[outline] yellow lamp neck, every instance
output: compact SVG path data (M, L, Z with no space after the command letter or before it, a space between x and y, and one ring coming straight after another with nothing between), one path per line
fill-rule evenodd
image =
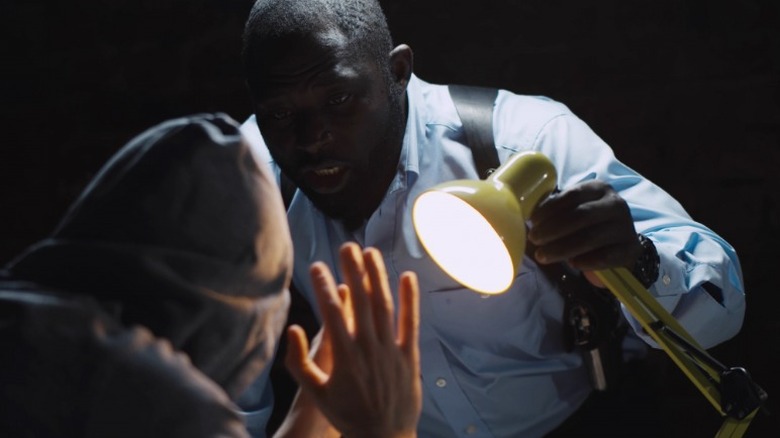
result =
M513 155L506 163L501 166L489 177L488 181L505 185L515 194L521 206L523 214L526 219L531 215L536 205L545 197L555 189L557 182L557 173L553 164L545 155L537 152L524 152Z

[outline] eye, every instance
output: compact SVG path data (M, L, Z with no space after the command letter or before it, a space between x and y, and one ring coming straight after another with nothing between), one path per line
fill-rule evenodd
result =
M331 105L339 105L345 103L351 96L350 94L346 93L342 93L333 96L328 100L328 104Z

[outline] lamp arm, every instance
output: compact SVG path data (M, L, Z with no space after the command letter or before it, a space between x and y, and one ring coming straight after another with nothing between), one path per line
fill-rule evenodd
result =
M767 398L766 392L752 380L749 374L743 367L727 367L703 350L697 348L689 343L680 335L667 327L658 324L657 330L666 335L689 355L695 364L703 370L719 377L717 381L721 398L721 409L725 414L738 420L744 419L752 412L760 407Z
M751 380L748 373L742 368L728 368L707 353L670 313L659 304L656 300L626 268L612 268L593 272L597 276L640 324L647 334L659 345L721 415L725 415L726 419L716 438L740 438L767 397L767 393Z
M709 353L690 343L682 336L673 330L659 322L654 324L654 330L667 335L671 341L675 343L691 355L691 359L697 362L700 367L705 367L712 372L720 374L727 371L728 368L709 354Z

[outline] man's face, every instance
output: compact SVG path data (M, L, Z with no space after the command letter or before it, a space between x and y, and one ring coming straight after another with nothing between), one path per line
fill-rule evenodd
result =
M399 92L391 92L385 76L375 62L354 52L343 35L338 30L323 30L304 37L279 40L267 52L262 67L255 72L253 89L258 125L272 155L283 171L324 214L356 226L370 215L381 201L396 171L405 121Z

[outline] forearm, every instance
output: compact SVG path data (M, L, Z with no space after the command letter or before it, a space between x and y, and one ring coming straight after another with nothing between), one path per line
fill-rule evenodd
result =
M312 399L299 390L283 423L274 435L274 438L298 438L302 437L323 438L336 438L342 435L336 430L319 410Z

